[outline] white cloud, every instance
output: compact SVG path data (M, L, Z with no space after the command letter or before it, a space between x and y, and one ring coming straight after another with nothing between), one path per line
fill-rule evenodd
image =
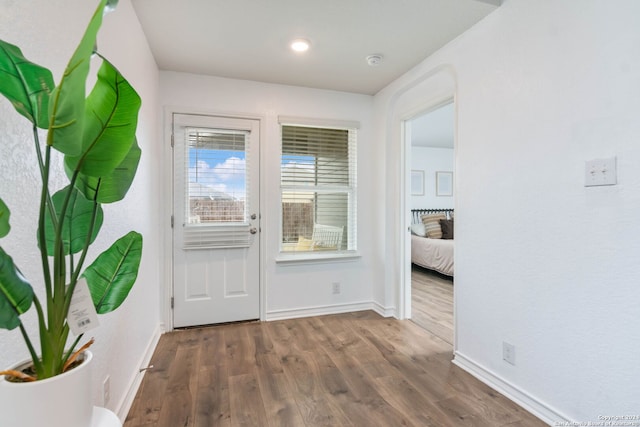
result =
M236 157L231 157L226 159L223 163L217 165L212 169L217 178L222 181L235 180L235 179L244 178L245 174L246 167L246 163L245 159L241 159Z
M246 164L245 160L235 157L229 157L224 162L216 164L213 168L208 162L199 159L194 166L189 168L188 177L190 183L199 183L198 192L204 195L206 194L218 192L234 194L237 197L243 197L245 185L245 170ZM190 185L191 190L197 187Z

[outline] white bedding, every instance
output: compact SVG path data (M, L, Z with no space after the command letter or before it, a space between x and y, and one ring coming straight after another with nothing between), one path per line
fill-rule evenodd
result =
M444 239L432 239L418 236L411 234L411 262L423 267L434 270L449 276L453 276L454 269L453 266L454 240Z

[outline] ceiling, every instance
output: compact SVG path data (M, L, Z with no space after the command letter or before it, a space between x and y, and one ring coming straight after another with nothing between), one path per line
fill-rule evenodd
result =
M410 121L411 125L411 146L417 147L454 148L454 119L455 115L453 102L450 103L415 118Z
M159 68L166 70L373 95L404 73L475 24L498 7L500 0L206 0L131 0ZM311 42L310 50L302 54L291 51L288 47L291 39L304 38ZM382 62L376 66L368 66L366 57L373 54L382 55Z

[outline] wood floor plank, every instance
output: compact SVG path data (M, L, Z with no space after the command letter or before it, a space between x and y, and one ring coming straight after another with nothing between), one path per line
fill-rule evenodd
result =
M335 351L330 352L326 357L330 357L344 379L352 396L352 401L346 403L348 415L353 419L353 414L358 414L358 418L363 420L362 425L373 426L408 426L413 425L404 414L387 402L378 391L373 377L367 374L367 370L363 369L361 362L343 347Z
M225 325L170 333L162 336L153 358L155 368L146 375L125 423L125 427L160 426L182 427L281 426L303 427L316 426L422 426L454 427L468 425L494 427L540 427L546 425L526 411L451 363L452 347L443 339L412 322L383 318L371 311L269 322Z
M224 329L224 338L226 346L226 357L228 362L229 376L248 374L252 374L255 363L255 341L249 338L248 330L249 324L233 324Z
M255 372L251 373L229 376L230 412L231 427L251 427L263 425L267 418L261 393L259 388L257 376Z
M137 393L126 421L132 427L151 425L157 423L162 404L163 399L169 376L169 371L176 355L172 340L165 337L170 334L166 334L159 342L150 363L154 367L146 372L144 379Z
M308 352L301 352L295 348L287 354L281 357L283 368L295 398L305 425L312 426L353 425L336 405L328 389L323 385L318 366Z
M267 420L265 424L275 427L295 427L304 425L299 409L288 382L286 376L283 371L277 372L272 371L265 366L258 370L258 381L263 398Z
M404 377L396 376L387 376L379 378L380 389L385 399L409 417L412 423L418 426L425 427L456 427L443 412L421 393L412 386Z
M412 294L412 321L439 337L451 345L453 345L453 278L422 268L418 266L412 265L411 278L412 282L412 286L411 290Z
M226 345L224 339L224 330L220 328L208 328L205 335L202 339L202 348L200 360L200 368L198 374L200 378L198 385L196 400L195 427L222 426L227 427L231 425L228 365L226 361Z
M200 349L196 342L190 342L183 344L179 344L176 350L176 360L181 361L178 363L172 363L161 409L158 418L158 426L169 427L183 427L192 426L194 422L195 407L197 384L199 378L198 373L198 369L200 353Z

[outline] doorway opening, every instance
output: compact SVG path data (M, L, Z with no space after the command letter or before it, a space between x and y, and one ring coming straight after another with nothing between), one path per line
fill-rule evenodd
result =
M407 282L405 286L407 315L412 321L453 346L454 340L453 240L454 234L455 203L454 184L455 171L454 132L455 113L453 99L449 98L416 115L405 121L406 168L410 170L406 208L410 209L410 236L409 255L410 274L405 275Z

